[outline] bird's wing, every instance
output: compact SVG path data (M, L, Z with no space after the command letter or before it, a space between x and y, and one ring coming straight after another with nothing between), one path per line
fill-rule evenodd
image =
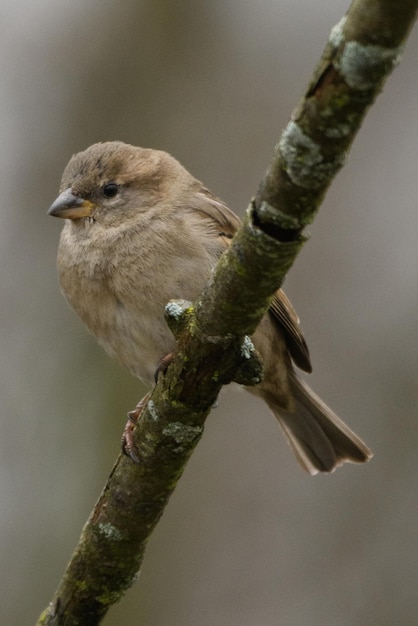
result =
M297 367L306 372L310 373L312 369L308 347L302 333L298 315L287 297L280 288L276 293L269 308L269 312L274 323L275 322L284 335L286 340L286 344L291 357Z
M203 187L198 191L193 198L193 210L197 212L202 218L212 223L216 228L217 235L222 237L226 248L227 246L240 225L240 220L233 211L228 208L221 200L212 195L210 191Z
M308 372L312 371L308 347L301 331L299 318L295 310L284 292L280 289L276 292L269 309L270 317L284 336L289 353L295 364L304 371ZM224 250L228 247L233 236L240 225L240 220L226 205L214 196L205 188L201 188L195 197L196 201L193 207L203 218L210 221L216 228L218 236L221 237Z

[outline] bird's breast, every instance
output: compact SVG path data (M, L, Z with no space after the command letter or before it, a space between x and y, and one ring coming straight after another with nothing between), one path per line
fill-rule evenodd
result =
M165 245L150 249L146 242L138 241L133 245L128 238L110 242L106 239L87 235L82 237L70 225L69 229L64 228L59 247L58 266L62 290L71 306L108 354L125 366L136 376L152 385L155 370L160 359L175 348L175 340L164 319L164 307L170 299L182 298L194 301L210 275L212 261L196 254L186 254L184 248L177 255L169 246L169 237L165 241Z

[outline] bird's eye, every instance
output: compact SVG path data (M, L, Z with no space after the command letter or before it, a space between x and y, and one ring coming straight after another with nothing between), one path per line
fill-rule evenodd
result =
M116 196L119 190L119 186L115 183L111 182L106 184L103 187L103 193L105 197L110 198Z

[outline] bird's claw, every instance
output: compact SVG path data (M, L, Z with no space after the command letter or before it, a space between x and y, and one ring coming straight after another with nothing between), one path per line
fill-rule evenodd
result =
M138 403L134 410L128 412L128 420L123 430L121 447L122 453L131 459L135 464L140 464L140 459L139 452L133 437L135 427L141 414L149 399L150 393L147 393Z
M157 366L154 376L155 383L157 383L160 374L165 374L165 373L172 361L174 357L174 353L173 352L169 352L160 359Z

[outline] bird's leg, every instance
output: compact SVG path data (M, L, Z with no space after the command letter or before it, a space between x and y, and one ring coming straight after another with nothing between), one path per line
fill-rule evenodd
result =
M140 460L138 455L138 451L133 439L133 432L136 424L149 399L151 392L148 392L138 403L135 409L129 412L128 413L128 420L125 426L122 437L122 452L134 462L139 464Z
M125 426L122 437L122 452L134 462L139 464L140 460L137 447L133 440L133 432L137 422L148 401L151 394L151 390L139 401L134 410L128 412L128 420ZM159 360L155 374L155 382L157 383L160 374L164 374L173 359L174 353L168 353Z

